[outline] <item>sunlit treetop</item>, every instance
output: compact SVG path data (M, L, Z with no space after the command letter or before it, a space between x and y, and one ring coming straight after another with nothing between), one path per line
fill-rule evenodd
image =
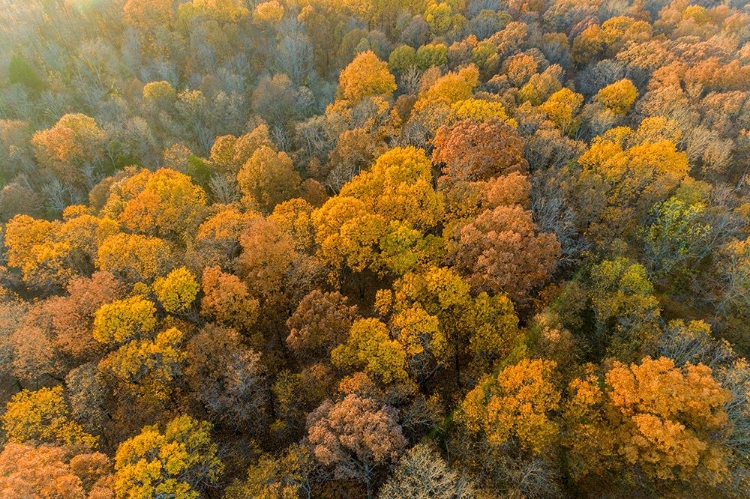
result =
M339 93L346 100L354 104L366 97L379 96L390 98L397 87L394 76L388 70L388 63L381 61L371 50L359 54L339 75Z

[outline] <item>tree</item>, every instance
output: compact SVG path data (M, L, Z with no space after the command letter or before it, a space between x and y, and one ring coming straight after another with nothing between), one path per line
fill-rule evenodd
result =
M401 74L408 70L416 65L416 51L414 48L407 45L400 45L390 53L388 65L390 70L396 73Z
M255 435L260 435L268 421L266 407L268 396L267 384L264 368L260 360L260 355L242 345L240 336L233 330L213 325L207 325L197 335L190 339L186 347L186 358L185 377L198 400L220 419L239 428L248 429Z
M410 148L393 148L378 158L370 171L362 172L343 188L339 196L330 199L311 216L316 230L316 241L319 245L318 256L336 270L344 263L354 270L360 272L366 268L382 273L388 271L401 274L413 268L421 262L432 258L439 250L441 242L425 232L437 225L444 211L442 196L433 189L431 182L431 166L422 149Z
M638 364L614 363L602 380L592 371L570 383L571 398L566 407L566 418L570 433L568 444L574 477L579 481L588 475L629 474L639 470L653 481L679 481L703 480L714 485L727 479L726 454L720 445L728 423L724 405L731 396L713 377L710 368L701 364L676 367L672 360L664 357L653 359L646 357Z
M527 101L534 105L539 105L550 97L562 88L561 82L563 73L562 67L554 63L542 72L532 75L528 82L521 88L518 95L522 101Z
M168 109L173 105L177 98L176 90L174 88L168 81L154 81L144 85L142 94L145 102L154 105L159 109ZM171 4L171 0L165 0L167 1Z
M442 199L431 186L431 166L423 150L410 147L406 148L394 148L379 157L371 169L360 174L342 189L340 196L351 196L371 206L373 212L384 217L388 220L396 220L410 223L415 228L424 229L436 226L442 215Z
M153 288L157 298L164 308L169 313L182 313L188 310L195 300L200 289L200 287L192 273L184 267L181 267L172 271L165 278L157 278L154 283Z
M65 383L72 419L80 423L85 430L92 433L101 433L108 415L105 411L105 399L107 391L103 377L99 371L95 362L88 362L69 371L65 378Z
M223 209L216 208L218 213L207 218L205 222L200 225L195 236L196 246L195 250L199 260L198 266L201 270L208 267L217 266L225 270L231 268L232 260L238 256L241 250L240 238L250 220L261 215L255 212L249 212L241 213L235 206L227 206ZM200 269L194 268L196 272Z
M659 333L658 321L660 316L659 302L653 293L653 286L649 280L645 268L624 258L619 258L614 260L607 260L593 267L591 271L592 282L589 293L595 315L597 335L608 344L607 353L627 360L638 358L652 346Z
M458 2L444 2L430 1L428 4L424 14L424 19L430 27L431 32L437 36L448 34L450 32L458 31L466 22L465 17L458 12Z
M152 302L140 296L135 296L103 305L95 313L92 335L98 342L106 344L120 345L135 339L146 337L154 331L157 325L156 314L156 308Z
M232 326L244 331L249 330L257 321L260 306L258 300L251 297L246 284L237 277L231 274L224 273L217 267L209 267L204 270L202 287L204 295L201 301L201 314L212 317L220 323Z
M301 198L295 198L284 202L276 206L273 212L268 218L286 233L291 236L294 242L295 249L300 252L312 251L314 244L314 228L311 217L315 207L306 200Z
M46 378L59 379L63 374L65 364L60 352L55 347L52 316L46 303L24 307L25 316L21 315L18 319L11 322L15 327L6 335L7 347L13 352L8 359L8 363L12 368L13 376L22 381L33 381L37 385ZM10 306L4 303L4 307Z
M377 496L381 499L399 498L406 499L467 499L475 497L474 486L466 476L457 471L451 470L440 455L431 445L420 443L410 449L399 461L393 473L380 490Z
M308 446L297 444L291 444L280 456L264 455L259 458L258 462L249 468L246 481L239 485L230 487L227 492L227 499L240 499L246 497L252 497L260 499L296 499L300 497L311 498L314 475L318 466Z
M679 282L680 278L688 277L694 269L711 250L707 240L711 233L711 226L707 223L705 215L706 206L701 201L689 204L674 196L654 208L655 220L648 229L643 231L644 251L648 268L651 274L657 279L669 278L672 282Z
M204 208L206 204L206 196L202 188L194 184L189 176L170 169L161 169L153 173L145 170L127 180L122 189L129 195L123 200L125 204L118 218L121 224L132 231L147 235L171 239L177 239L193 232L202 220Z
M294 168L292 160L283 152L278 153L266 146L260 146L242 167L237 176L237 180L242 193L246 196L244 203L251 207L256 207L265 213L270 213L277 204L292 198L297 194L301 181L300 177Z
M434 67L441 67L448 64L448 47L442 43L431 43L429 44L424 44L419 46L416 52L415 59L416 64L419 69L424 70Z
M76 184L81 184L86 180L85 167L93 164L102 158L107 135L99 126L94 119L83 114L66 114L50 129L40 131L35 133L32 139L37 158L41 164L50 169L61 181Z
M406 354L400 343L391 339L386 325L376 319L360 319L353 323L346 342L331 351L331 360L334 365L341 368L362 369L371 377L385 384L406 380L409 376L405 370L406 360Z
M132 234L120 233L105 239L99 247L96 261L97 267L101 270L110 272L131 283L136 282L150 281L166 273L171 263L171 246L164 240L159 238Z
M147 400L163 401L168 400L171 393L171 382L179 373L186 354L181 348L184 335L179 329L173 327L155 335L141 339L135 339L123 345L103 359L99 364L100 371L112 376L128 390L134 394Z
M139 434L121 443L117 450L115 458L115 491L117 499L149 498L167 496L188 498L199 498L202 485L216 482L224 467L217 455L217 446L211 442L210 433L211 427L210 423L196 420L188 416L180 416L168 422L162 432L158 426L145 426Z
M277 74L271 78L267 76L261 79L257 87L253 93L251 102L253 111L266 121L272 126L283 126L300 111L297 110L298 98L298 93L294 85L290 79L286 74Z
M524 86L532 76L538 73L539 65L539 61L532 56L524 53L511 56L503 62L503 70L511 83L515 86L520 88Z
M438 318L429 314L417 303L408 308L404 308L393 315L391 319L391 325L398 333L397 339L407 356L410 369L417 377L424 392L427 380L437 367L445 363L449 349L448 340L439 326Z
M470 280L475 288L505 293L514 301L525 303L531 290L545 282L556 268L556 260L560 253L560 245L554 234L541 233L533 221L531 212L517 205L512 207L500 206L492 210L485 210L472 223L455 229L456 246L453 252L458 267L470 274Z
M51 315L55 333L55 346L62 352L78 360L90 360L100 351L100 345L93 336L92 331L96 312L105 304L120 299L124 291L122 284L109 272L96 272L89 278L78 277L71 280L67 288L68 296L51 299L48 303L47 307Z
M236 262L237 273L248 283L252 283L251 295L259 299L266 299L282 291L286 275L296 256L291 238L272 222L262 218L256 218L249 222L246 231L240 240L242 251Z
M522 448L536 454L540 453L557 439L558 429L557 424L551 420L549 413L558 409L561 396L552 379L557 366L554 361L522 359L518 364L507 367L496 376L491 376L481 381L473 390L468 393L462 405L459 419L471 434L480 435L492 446L499 447L511 439L517 439Z
M589 149L577 161L583 169L579 181L579 189L586 200L580 199L579 204L581 213L592 222L590 230L593 238L603 242L614 237L622 237L632 234L648 215L653 206L668 199L682 182L688 179L689 168L687 154L677 151L675 142L669 139L645 140L641 143L636 142L637 137L647 135L653 123L646 123L643 130L635 131L625 127L614 128L593 140Z
M389 99L397 88L394 76L388 70L388 64L382 61L371 51L359 53L354 60L339 74L339 95L353 105L370 96L380 96Z
M63 396L63 388L58 386L53 388L44 388L34 391L23 390L12 397L6 406L5 412L1 417L3 430L7 438L12 442L22 443L29 442L63 445L78 445L91 449L96 447L98 443L98 438L86 433L80 425L71 419L69 407Z
M483 122L493 120L498 120L506 123L512 127L517 126L517 123L508 116L504 105L500 102L489 101L475 98L471 98L455 102L451 107L452 113L452 120L471 120L477 122Z
M350 394L343 400L335 404L328 399L307 417L308 439L313 447L313 452L317 460L323 465L333 467L335 476L341 479L351 479L364 482L367 488L368 499L372 499L372 484L377 468L397 459L406 445L406 441L397 422L396 410L388 406L380 406L373 400Z
M596 94L596 99L617 115L624 115L628 112L638 96L638 92L634 84L629 79L622 79L603 88Z
M159 27L166 26L170 23L174 14L173 7L174 2L171 0L159 0L155 1L145 0L128 0L123 7L123 19L126 24L133 26L143 31L152 30Z
M17 215L7 222L5 231L4 244L7 249L8 264L21 270L25 282L31 287L46 292L53 291L64 287L73 274L71 267L71 257L72 247L70 242L61 237L64 226L59 221L51 222L44 220L37 220L25 215Z
M435 137L432 160L435 164L442 165L441 185L462 181L478 181L487 180L493 177L517 171L523 173L529 168L523 155L524 145L518 134L513 128L499 120L494 119L483 123L477 123L471 120L463 120L450 127L441 127Z
M268 127L265 123L261 123L250 132L239 137L231 135L224 135L216 138L210 152L210 158L217 171L223 174L228 174L235 177L240 169L260 147L265 146L275 150L276 148L271 139Z
M348 299L344 296L337 292L323 292L316 289L305 296L300 302L293 314L286 322L290 332L286 340L287 344L297 356L303 359L327 359L334 348L345 341L357 314L357 306L348 306Z
M461 359L472 355L475 367L484 372L497 360L508 354L518 337L518 320L511 302L506 295L499 294L492 297L483 292L472 297L470 286L453 269L432 266L419 273L408 273L394 283L393 294L380 292L375 303L381 315L387 314L392 307L394 314L390 320L396 330L401 329L403 346L414 354L421 348L425 349L423 353L411 358L412 362L417 361L421 368L429 366L429 357L433 356L438 365L447 366L452 355L457 382L460 386ZM423 388L431 372L417 371ZM432 317L438 317L438 329L434 331L434 323ZM443 341L447 342L447 348L443 349Z
M8 67L8 73L10 84L21 84L33 91L38 92L44 89L45 83L27 61L19 55L14 53L11 57Z
M564 135L574 136L580 125L580 120L576 117L580 110L584 100L583 95L574 92L567 88L563 88L553 94L539 107Z
M102 499L113 496L112 479L110 474L111 464L107 456L101 453L79 454L72 457L70 449L64 447L44 446L37 447L12 442L5 445L0 455L0 489L3 497L12 498L53 497L63 499Z

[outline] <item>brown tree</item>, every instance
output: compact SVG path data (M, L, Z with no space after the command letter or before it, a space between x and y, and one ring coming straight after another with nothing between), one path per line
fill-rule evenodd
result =
M397 422L397 412L389 406L381 406L373 400L350 394L344 400L335 404L329 399L308 416L308 438L312 446L316 459L325 465L333 467L336 477L364 482L367 488L367 498L371 499L373 494L372 486L377 468L397 459L407 444L401 429Z
M435 148L432 159L435 164L442 165L441 183L448 184L460 181L474 181L487 180L498 175L514 172L524 172L529 168L523 154L524 145L515 129L499 120L492 120L482 123L477 123L471 120L463 120L450 127L441 127L434 140Z
M473 222L457 230L454 237L457 241L453 252L458 266L470 274L470 281L474 287L490 291L507 293L514 301L523 302L528 300L530 291L545 282L554 270L556 265L556 260L560 253L560 245L554 234L541 233L533 221L531 212L517 205L512 207L500 206L492 210L486 210Z
M349 306L347 298L338 292L326 293L319 290L314 290L303 298L294 313L286 322L290 332L286 340L287 344L295 354L304 359L327 359L332 349L345 341L356 316L356 306Z
M264 370L260 362L260 355L242 346L237 332L216 325L208 325L188 342L186 349L186 361L185 376L197 399L219 418L236 427L250 430L253 435L259 436L267 423L266 405L268 394Z

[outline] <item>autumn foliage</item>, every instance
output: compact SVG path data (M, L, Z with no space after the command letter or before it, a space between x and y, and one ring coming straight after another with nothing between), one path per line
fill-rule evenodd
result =
M750 12L739 0L340 0L28 0L2 2L0 16L0 499L335 499L745 498L750 496L750 150Z

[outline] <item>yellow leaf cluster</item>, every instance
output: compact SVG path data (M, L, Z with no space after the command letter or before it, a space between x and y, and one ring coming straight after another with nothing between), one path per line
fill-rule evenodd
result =
M94 327L92 333L95 339L101 343L108 344L121 344L137 338L146 336L153 332L157 326L156 309L153 303L140 296L133 297L103 305L95 312Z
M142 429L141 433L122 443L118 447L115 459L116 478L115 483L115 492L117 499L145 499L157 497L172 497L184 499L198 498L199 494L188 481L191 476L197 481L215 482L224 467L218 458L216 445L211 442L210 435L211 426L209 422L198 421L188 416L180 416L168 422L163 434L157 426L147 426Z
M354 104L367 97L378 96L390 98L397 87L394 76L388 70L388 64L380 60L371 50L358 54L352 62L341 71L339 78L339 91L344 100Z
M12 397L6 406L5 412L1 417L3 430L7 438L12 441L21 443L29 441L40 443L51 443L61 445L82 445L93 449L98 443L98 438L86 433L80 425L71 419L70 410L64 399L62 386L51 388L44 388L34 391L23 390Z
M144 236L133 234L120 233L105 239L99 247L96 262L99 269L109 271L131 282L150 281L163 274L171 263L171 248L165 240L154 237Z
M169 313L178 313L185 312L193 303L200 289L200 287L192 273L183 266L169 273L166 277L157 279L154 283L153 288L157 298L164 308Z
M376 319L360 319L353 324L346 343L335 348L331 353L331 360L334 365L345 368L363 369L370 376L386 384L398 381L405 381L408 376L405 370L406 358L406 353L400 344L396 341L391 339L386 325Z
M491 446L500 446L513 436L518 439L523 447L536 454L540 453L557 438L558 430L557 424L550 419L549 412L557 410L561 396L551 380L557 365L554 361L524 359L517 364L506 368L498 375L486 379L468 393L462 405L459 419L471 434L482 434Z
M625 365L616 361L605 375L603 384L591 370L586 377L574 380L570 385L571 398L565 413L571 430L569 443L575 477L630 469L636 466L652 479L663 480L691 480L699 470L702 478L713 485L728 478L727 457L721 446L721 437L727 430L728 421L724 406L732 396L713 377L710 368L701 364L677 367L671 359L664 357L653 359L646 357L638 364Z

